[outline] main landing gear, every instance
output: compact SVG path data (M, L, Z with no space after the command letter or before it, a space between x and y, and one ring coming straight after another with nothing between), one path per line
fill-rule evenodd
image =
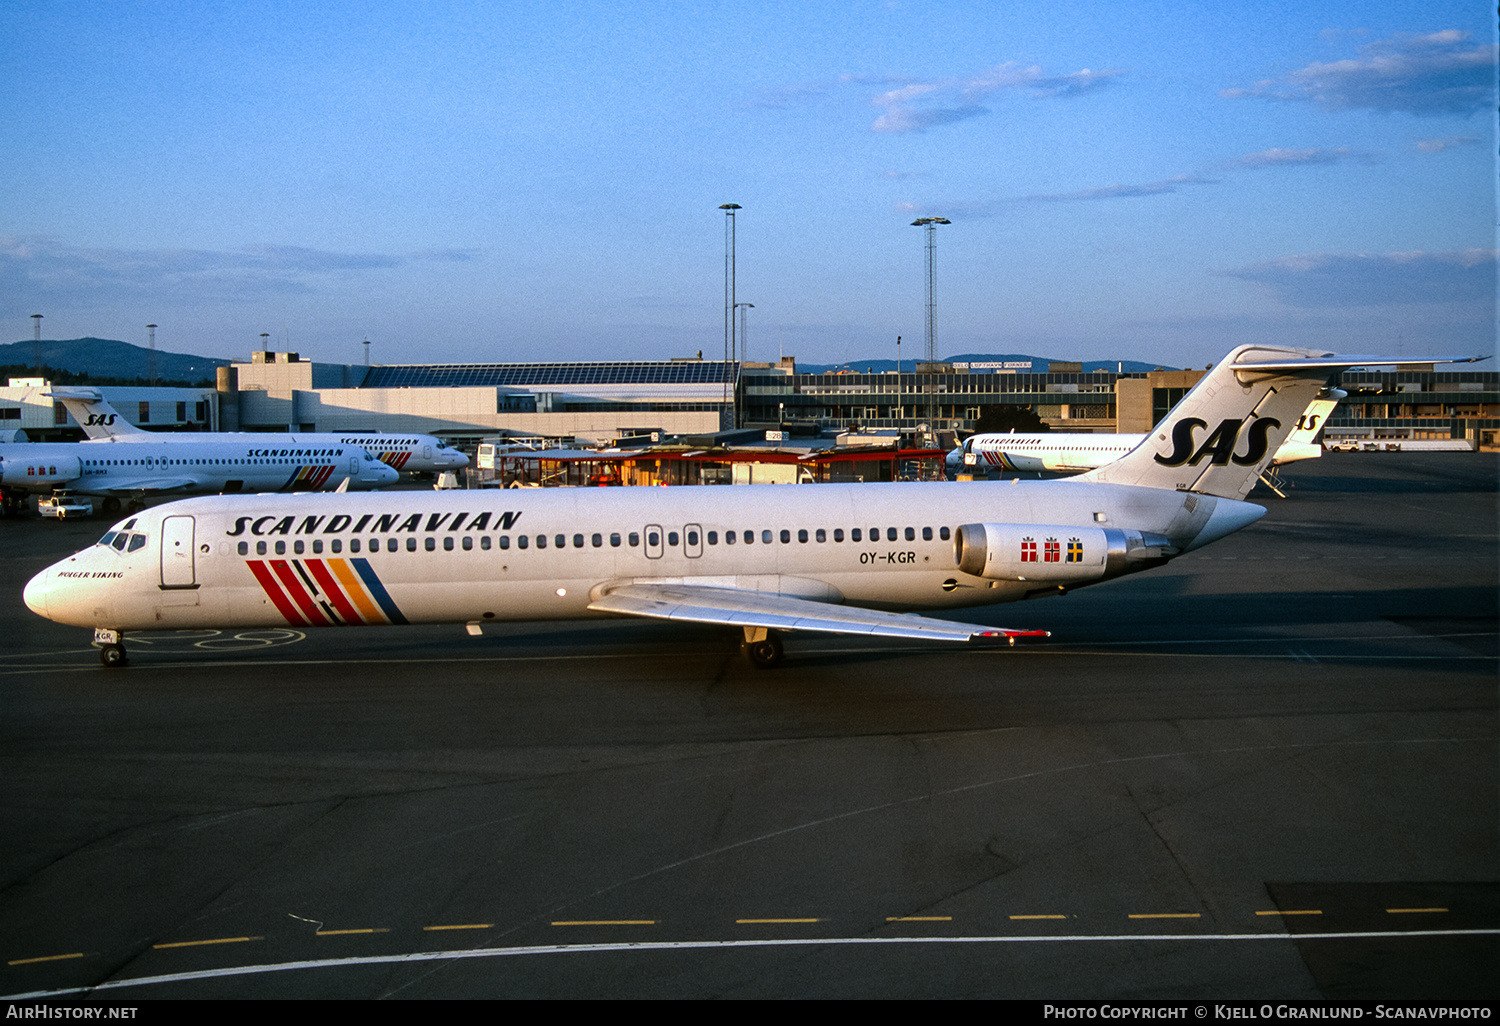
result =
M783 645L778 635L765 627L745 627L741 648L747 658L755 667L763 669L775 667L782 662L784 655Z

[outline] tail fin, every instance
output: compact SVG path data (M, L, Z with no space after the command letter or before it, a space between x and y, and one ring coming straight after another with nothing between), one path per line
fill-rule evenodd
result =
M1272 462L1273 467L1320 457L1322 453L1322 446L1314 441L1322 429L1328 416L1347 393L1339 389L1327 389L1314 400L1299 419L1297 425L1288 438L1276 452Z
M150 434L131 424L106 401L99 390L86 387L55 387L46 395L63 403L66 408L89 438L94 439L129 436L142 436Z
M1236 348L1215 366L1137 447L1116 462L1083 475L1081 479L1201 493L1242 500L1332 376L1349 367L1403 362L1375 357L1340 357L1330 353L1266 345L1247 345Z

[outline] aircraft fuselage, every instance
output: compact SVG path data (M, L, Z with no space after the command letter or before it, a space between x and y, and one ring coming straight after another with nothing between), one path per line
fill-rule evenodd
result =
M306 626L556 619L593 615L589 604L613 587L634 582L672 582L884 609L949 609L1015 600L1140 570L1255 521L1265 509L1237 500L1129 486L1056 481L597 489L530 489L283 496L252 495L183 500L125 519L94 546L47 569L26 587L26 602L39 614L64 623L127 630L249 626Z

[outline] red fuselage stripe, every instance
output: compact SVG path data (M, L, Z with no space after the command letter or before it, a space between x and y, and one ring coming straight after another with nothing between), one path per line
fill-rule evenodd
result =
M307 623L287 598L271 571L263 561L251 560L247 564L268 597L287 621L291 624L299 626Z
M337 581L321 559L307 560L304 565L309 569L324 593L330 600L344 621L349 624L361 624L365 622L357 610L350 602Z
M310 625L325 625L328 621L306 590L291 566L285 560L271 560L270 566Z

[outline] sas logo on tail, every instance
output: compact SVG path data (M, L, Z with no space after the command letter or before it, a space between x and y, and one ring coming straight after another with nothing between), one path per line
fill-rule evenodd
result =
M113 425L116 419L116 414L97 414L88 414L85 426L106 426Z
M1234 452L1243 424L1236 420L1226 419L1194 449L1194 429L1207 428L1207 423L1199 418L1185 418L1175 424L1172 434L1173 451L1167 457L1156 453L1154 461L1169 467L1186 465L1195 466L1207 458L1213 466L1225 466L1232 462L1239 466L1254 466L1264 458L1268 449L1268 433L1281 426L1275 418L1264 418L1253 421L1246 432L1248 449L1242 456Z

